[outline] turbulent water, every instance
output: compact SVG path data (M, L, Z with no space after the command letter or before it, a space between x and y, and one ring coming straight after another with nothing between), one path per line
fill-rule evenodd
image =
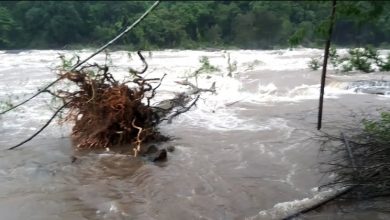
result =
M184 79L201 66L198 59L202 56L208 57L211 64L219 68L219 72L200 74L198 81L199 88L209 88L215 81L217 94L204 93L194 109L180 116L170 124L161 124L160 131L176 138L164 145L175 145L176 151L169 153L167 162L153 163L110 152L100 153L75 153L69 138L70 126L54 123L33 140L15 151L4 150L38 130L53 114L50 95L44 94L21 108L0 117L0 184L0 219L214 219L278 219L303 206L318 201L330 191L318 192L317 187L324 182L318 163L321 158L318 142L314 139L319 91L320 71L311 71L306 66L311 57L321 55L322 51L313 49L298 49L293 51L285 50L263 51L183 51L169 50L152 52L146 57L149 65L148 77L161 77L165 72L167 76L158 92L156 102L173 96L174 92L185 91L186 87L174 83ZM389 109L390 89L388 73L356 74L351 75L336 74L331 70L327 80L324 111L324 131L330 131L354 120L353 115L364 113L374 114L381 109ZM55 79L55 68L60 64L59 53L71 57L74 53L86 58L92 51L47 51L34 50L30 51L0 51L0 97L3 102L21 100ZM390 215L371 209L370 204L365 204L346 212L335 209L326 209L310 215L310 219L389 219ZM117 78L128 78L127 67L141 67L141 63L134 53L120 51L111 53L112 71ZM229 52L231 63L237 62L237 68L232 77L226 77ZM383 94L366 94L367 89L379 89ZM105 63L105 57L100 54L93 62ZM54 88L58 89L69 85L63 84ZM72 156L78 157L72 164Z

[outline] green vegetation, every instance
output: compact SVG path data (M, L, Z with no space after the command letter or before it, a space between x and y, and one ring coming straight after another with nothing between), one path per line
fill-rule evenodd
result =
M329 56L330 62L336 71L340 70L342 72L358 71L367 73L374 72L376 66L379 71L390 71L390 52L386 58L381 57L378 51L372 47L367 46L363 48L355 48L349 49L347 54L344 56L339 56L337 49L333 48L330 49L330 54ZM313 70L318 70L322 63L318 60L321 58L313 58L308 62L308 67Z
M220 70L219 68L211 64L208 57L204 56L203 56L199 58L199 63L202 65L187 77L190 77L188 78L195 77L196 83L197 85L198 83L198 77L200 74L216 72L219 72Z
M140 25L118 42L117 46L127 49L202 48L242 48L269 49L300 45L308 47L323 46L323 33L327 24L324 20L328 17L330 2L324 1L317 2L303 1L193 1L167 1L162 3ZM23 49L32 48L36 49L57 48L71 49L77 47L92 47L100 45L112 38L123 28L133 22L153 2L135 1L120 1L116 2L100 1L8 1L0 3L0 49ZM337 45L350 47L371 44L375 46L382 46L389 42L390 36L390 2L368 1L343 1L338 4L339 10L332 42Z
M14 105L8 100L6 101L0 101L0 111L3 111L7 109L12 107Z
M3 111L10 108L14 106L13 104L13 100L20 98L18 96L8 95L4 97L2 98L4 99L0 100L0 111Z
M390 143L390 112L382 112L379 120L363 120L364 130L371 138L372 139L376 140L376 142L386 144L386 143Z
M350 192L348 196L349 199L371 199L379 197L388 197L390 192L390 185L387 184L390 173L390 164L388 163L390 156L390 150L389 146L390 138L390 111L384 111L377 119L367 119L363 120L362 127L358 129L354 127L347 128L351 134L349 138L342 135L341 138L337 136L325 135L325 146L327 151L332 154L332 161L328 164L331 172L337 176L324 186L355 187L354 191ZM344 143L338 146L333 144L335 140L340 140Z
M319 59L320 58L311 58L311 59L308 63L309 68L312 70L318 70L321 66L322 65Z
M199 62L201 63L201 67L195 72L203 73L201 72L205 73L208 73L218 71L220 71L219 68L211 64L210 63L209 58L205 56L203 56L199 58Z

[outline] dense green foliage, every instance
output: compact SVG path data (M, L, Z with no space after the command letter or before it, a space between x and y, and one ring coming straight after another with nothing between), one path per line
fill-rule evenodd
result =
M348 49L347 54L340 55L337 49L333 47L330 50L329 56L330 62L335 70L343 72L358 71L366 73L370 73L376 71L376 69L380 71L390 71L390 53L387 54L387 56L381 56L378 50L369 46L361 48L354 48ZM317 70L324 64L320 61L324 57L313 57L308 63L308 67L313 70Z
M363 123L364 127L364 131L371 136L371 138L376 140L377 142L382 143L390 143L390 112L381 112L381 118L378 120L364 120Z
M205 1L193 1L171 2L167 1L162 3L134 30L123 38L117 45L125 45L128 49L169 48L190 48L223 47L256 48L268 49L293 45L313 46L322 45L323 34L330 11L330 1L313 2L297 1ZM153 2L120 1L116 2L100 1L18 1L18 2L0 2L0 49L43 48L64 48L70 45L97 46L114 37L122 28L131 23L150 6ZM363 1L347 2L339 2L338 15L334 35L334 43L343 46L372 44L376 46L384 46L390 39L390 2L368 2Z

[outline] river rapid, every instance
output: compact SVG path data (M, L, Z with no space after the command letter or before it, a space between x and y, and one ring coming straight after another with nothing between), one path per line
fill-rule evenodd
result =
M175 92L186 91L187 87L174 83L184 79L200 67L199 57L207 56L211 64L218 67L220 71L202 74L198 78L198 87L209 88L215 82L217 94L203 93L195 108L177 117L171 124L164 123L159 126L162 133L175 138L163 145L175 145L175 152L169 153L167 162L154 163L113 152L97 152L81 153L74 150L70 139L71 125L52 124L36 138L14 151L5 150L36 132L53 114L50 95L44 94L25 105L0 117L0 219L8 220L31 219L132 219L155 220L210 219L215 220L256 219L279 219L304 205L317 201L330 191L318 192L318 187L328 179L321 174L319 164L323 158L319 152L320 144L315 138L320 76L320 72L308 69L307 64L311 57L320 56L323 51L314 49L260 51L254 50L211 51L168 50L145 53L149 68L147 77L161 77L165 72L167 76L157 91L156 102L173 97ZM388 73L355 74L340 74L330 69L325 90L323 131L333 132L356 119L356 115L366 114L375 115L381 109L390 109L390 89ZM55 68L60 64L59 53L69 57L76 54L83 58L88 56L92 51L29 50L25 51L0 51L0 100L5 101L23 100L56 78ZM310 219L389 219L390 215L372 208L370 204L361 204L357 207L351 204L349 212L342 212L334 207L308 215ZM111 53L111 72L119 79L128 77L127 67L140 68L142 64L134 52L117 51ZM386 90L385 95L365 94L361 89L372 89L378 86ZM237 68L232 77L227 77L228 55L231 63L236 62ZM105 55L98 55L92 62L105 63ZM70 86L66 84L55 85L55 89ZM73 157L78 158L72 164Z

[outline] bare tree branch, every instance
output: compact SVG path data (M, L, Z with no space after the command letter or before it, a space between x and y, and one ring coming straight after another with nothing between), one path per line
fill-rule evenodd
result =
M62 110L66 107L68 103L65 103L64 105L59 108L45 124L45 125L41 127L38 131L28 138L20 143L12 147L8 148L8 150L12 150L28 142L38 135L40 133L48 126L61 110Z

